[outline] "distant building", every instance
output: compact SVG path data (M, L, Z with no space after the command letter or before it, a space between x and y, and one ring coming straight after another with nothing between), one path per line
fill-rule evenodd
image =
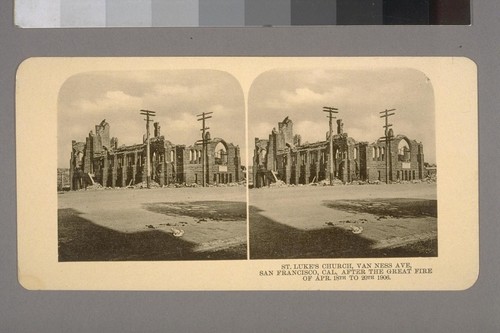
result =
M384 140L380 139L372 143L364 142L359 142L344 133L342 120L338 119L337 124L337 133L332 135L334 179L335 178L345 183L357 180L362 181L386 181L386 166L388 181L422 179L426 176L424 172L424 156L422 144L403 135L392 136L387 148L391 155L386 152L386 144ZM287 184L306 184L330 179L329 137L328 132L326 140L313 143L302 143L300 135L293 135L293 121L287 117L278 124L278 130L273 129L268 139L255 138L255 146L253 162L253 183L255 187L260 187L277 178ZM391 159L386 161L387 155Z
M70 182L69 169L67 168L58 168L57 171L57 190L60 191L69 190L70 188Z
M100 124L95 126L95 133L90 132L85 142L72 141L69 175L71 189L76 190L97 183L105 187L124 187L146 181L147 175L146 164L146 139L143 143L127 146L118 146L118 139L110 136L110 126L104 119ZM151 179L161 186L175 184L202 184L202 144L198 143L188 146L174 144L161 136L159 123L154 123L154 134L150 139L150 147ZM206 168L206 184L213 184L237 182L243 179L239 147L218 138L211 139L208 133L207 140L207 156L205 160Z

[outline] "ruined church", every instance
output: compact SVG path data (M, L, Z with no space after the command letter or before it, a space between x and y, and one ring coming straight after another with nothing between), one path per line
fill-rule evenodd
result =
M95 126L95 133L91 130L84 142L72 141L72 148L70 160L70 190L78 190L88 185L99 184L105 187L125 187L146 181L147 176L146 159L150 158L151 172L151 179L161 186L180 184L202 184L203 170L202 162L203 144L198 142L188 146L175 144L165 139L160 132L161 128L158 122L154 123L154 134L150 139L150 156L147 156L146 139L140 144L119 146L117 137L110 137L110 124L104 120L99 124ZM241 181L243 177L241 166L240 148L219 138L211 138L207 131L206 140L205 176L207 184L224 184Z
M408 181L425 178L423 144L404 135L395 135L390 131L387 146L383 137L372 143L364 142L359 142L344 133L342 120L338 118L336 135L332 130L333 176L338 182L349 183L353 181L390 181ZM287 184L306 184L330 180L330 138L328 132L325 140L313 143L302 143L300 135L294 135L292 120L287 117L282 121L278 123L278 129L274 128L267 139L255 138L255 145L253 161L253 187L262 187L272 182L280 180Z

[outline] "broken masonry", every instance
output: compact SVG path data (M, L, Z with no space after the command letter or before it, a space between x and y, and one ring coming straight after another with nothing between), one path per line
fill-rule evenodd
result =
M77 190L97 183L105 187L125 187L146 181L147 176L146 159L150 158L151 168L151 179L161 186L176 184L202 184L202 143L196 143L190 146L174 144L161 135L159 122L154 123L154 135L150 140L150 155L147 156L146 141L143 137L143 143L127 146L118 146L118 138L110 137L110 125L104 120L99 124L95 126L95 133L91 131L84 142L72 141L69 176L71 190ZM208 132L206 144L207 157L204 161L205 165L206 184L223 184L241 181L244 177L241 167L240 148L220 138L211 138Z
M365 142L359 142L344 133L342 119L337 119L337 133L332 136L334 177L338 181L345 183L356 181L386 181L386 159L389 158L389 172L387 173L388 181L407 181L424 179L426 175L424 164L423 144L404 135L392 136L389 143L391 156L387 156L385 140L381 139L371 143ZM273 128L267 139L255 138L255 144L253 162L253 181L254 187L261 187L273 182L282 181L287 184L307 184L330 180L329 172L330 166L329 149L330 139L327 131L326 140L313 143L302 143L300 135L293 134L293 121L287 117L283 121L278 123L278 129Z

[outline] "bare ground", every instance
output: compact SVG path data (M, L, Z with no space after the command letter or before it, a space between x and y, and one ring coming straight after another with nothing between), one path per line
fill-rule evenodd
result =
M205 260L228 259L247 259L246 216L246 202L245 187L229 187L224 188L134 189L126 189L82 191L59 194L58 228L59 246L59 261L152 260ZM181 237L174 236L175 231L183 233Z
M437 215L436 184L420 184L360 185L315 187L307 186L266 188L250 190L250 235L250 258L255 259L288 258L355 258L372 257L428 257L437 256Z

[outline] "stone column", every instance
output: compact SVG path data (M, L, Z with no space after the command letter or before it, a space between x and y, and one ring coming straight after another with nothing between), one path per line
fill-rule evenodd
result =
M348 164L347 153L348 147L345 147L346 150L341 152L342 156L343 165L342 176L342 182L345 183L348 181L348 175L349 171ZM344 152L346 157L344 159Z
M127 171L128 167L127 162L127 154L125 153L123 153L122 158L123 156L122 171L122 187L126 187L128 185L127 182Z
M165 184L165 158L163 158L163 161L160 157L160 171L159 182L160 186L164 186Z
M305 184L308 184L310 181L310 167L311 163L310 156L310 151L308 150L305 155Z
M295 155L296 158L294 159L296 160L295 167L295 176L294 174L295 180L295 184L297 185L299 184L300 176L301 167L300 158L300 153L298 152L296 152Z
M316 152L315 170L316 172L315 177L316 175L316 182L319 182L319 171L320 167L321 151L319 148Z
M290 184L291 178L291 166L292 162L291 153L289 149L287 151L286 160L286 164L285 168L286 178L285 180L286 184Z
M349 145L346 145L346 159L347 177L346 182L350 182L352 180L351 173L351 165L349 149L350 148Z
M135 151L134 154L134 162L132 168L132 180L133 178L132 184L135 184L137 172L137 151Z
M117 156L115 153L113 156L113 160L112 177L112 187L114 188L116 187L117 173Z
M107 152L104 156L104 163L102 171L102 183L103 187L107 187L108 183L109 165Z

